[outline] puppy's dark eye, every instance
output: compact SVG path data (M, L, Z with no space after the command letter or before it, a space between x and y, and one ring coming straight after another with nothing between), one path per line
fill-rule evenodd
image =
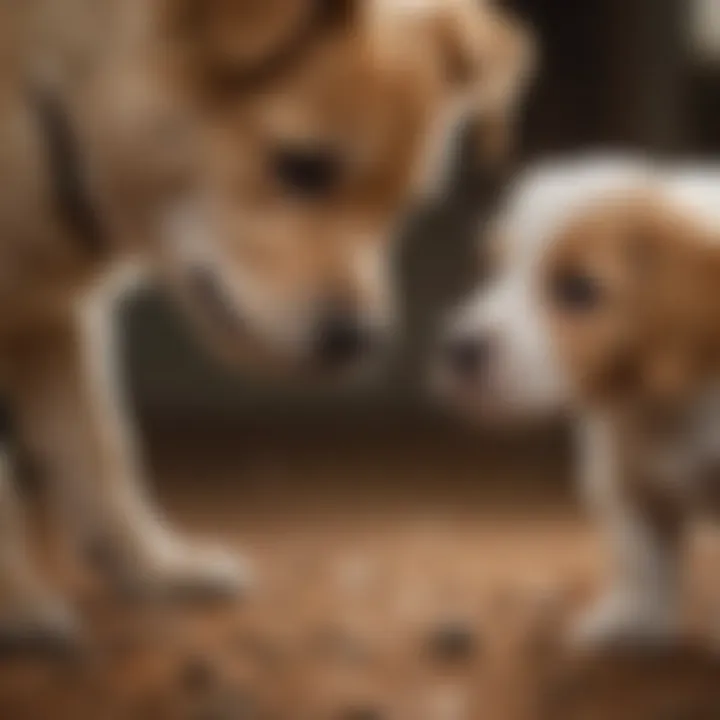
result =
M595 309L601 301L603 294L601 285L597 279L581 271L566 270L557 273L551 280L550 292L554 304L562 310L576 312L585 312Z
M312 199L321 199L331 194L340 182L342 169L340 159L336 153L329 149L313 147L290 147L277 150L273 162L274 174L285 192L301 198Z

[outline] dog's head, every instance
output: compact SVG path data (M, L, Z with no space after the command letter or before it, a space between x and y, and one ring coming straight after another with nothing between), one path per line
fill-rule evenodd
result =
M490 122L510 120L529 69L530 47L525 32L496 8L470 0L423 0L419 2L359 0L162 0L165 62L194 119L200 149L194 182L167 212L160 263L194 315L230 356L260 355L269 364L345 371L385 344L393 325L392 245L404 215L431 186L446 152L445 141L462 116L474 110Z
M709 229L661 194L645 188L636 194L608 195L564 219L536 248L525 246L522 257L510 253L492 287L481 291L455 320L445 352L444 384L473 408L500 415L525 416L576 407L615 409L639 406L657 408L689 399L717 370L719 358L717 284L720 274L716 243Z

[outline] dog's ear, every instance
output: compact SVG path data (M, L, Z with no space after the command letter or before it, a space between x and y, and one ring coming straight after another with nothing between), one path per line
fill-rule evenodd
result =
M191 79L206 84L209 79L231 80L239 85L253 77L282 69L284 59L288 64L321 33L351 29L359 17L362 0L160 0L159 26L161 33L173 51L173 58L179 62L181 70Z
M537 62L537 50L533 33L513 15L487 1L448 2L448 11L437 20L436 35L445 58L448 78L461 92L466 93L471 105L480 159L493 161L503 159L510 151L520 104L534 75Z
M625 244L630 271L628 275L632 304L637 315L637 336L643 338L645 357L643 372L646 397L659 405L669 404L687 397L695 383L701 382L706 378L707 362L715 367L717 352L715 340L718 315L715 301L720 273L720 262L715 251L717 241L711 230L682 209L671 207L663 198L641 197L630 199L626 209ZM622 225L617 236L622 237Z

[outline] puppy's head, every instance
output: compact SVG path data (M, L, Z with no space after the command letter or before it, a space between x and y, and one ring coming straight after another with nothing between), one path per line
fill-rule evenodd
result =
M576 397L585 402L613 406L628 403L649 403L655 406L685 401L717 371L719 357L717 283L720 278L716 239L711 230L661 196L645 196L606 203L570 224L547 254L541 273L551 337Z
M446 140L463 115L474 109L491 118L511 115L528 69L529 52L524 33L495 9L472 0L424 0L420 2L353 0L163 0L167 63L194 118L200 150L193 183L167 214L160 264L196 318L229 356L258 355L271 364L346 371L384 345L393 325L392 241L406 212L431 187Z
M480 294L458 321L448 342L447 363L453 386L475 406L516 415L547 412L570 406L617 409L637 406L659 408L686 400L717 372L720 355L716 290L720 274L717 243L710 232L659 195L643 194L633 197L609 198L582 211L566 223L541 250L523 264L515 261L502 272L494 288Z

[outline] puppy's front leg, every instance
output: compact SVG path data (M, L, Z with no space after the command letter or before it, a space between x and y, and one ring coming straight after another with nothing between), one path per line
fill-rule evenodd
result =
M241 589L244 575L236 559L218 548L192 545L177 537L154 510L140 481L131 441L123 419L122 401L116 387L110 309L100 305L45 326L19 339L12 351L13 385L20 426L26 445L41 464L61 520L76 548L102 561L100 565L117 588L142 594L231 593Z
M4 452L0 449L0 647L18 648L30 645L39 648L64 646L72 643L76 636L77 627L72 614L65 604L39 577L27 545L24 518L12 484L10 467Z
M610 588L594 608L583 617L574 629L574 639L582 644L653 643L670 641L676 634L679 626L680 562L682 539L682 518L676 508L655 505L644 501L631 488L621 440L611 424L600 421L593 421L584 428L581 448L584 489L591 509L600 522L610 554L611 568Z

